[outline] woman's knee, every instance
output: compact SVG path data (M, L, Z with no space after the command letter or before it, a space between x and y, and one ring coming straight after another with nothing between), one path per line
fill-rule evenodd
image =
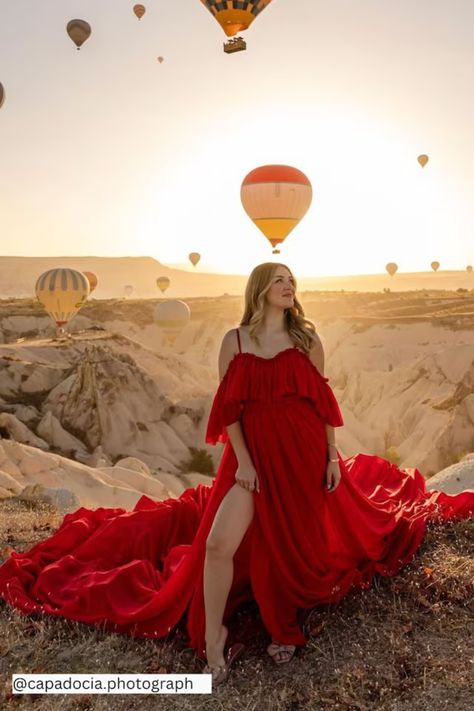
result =
M232 542L228 538L221 534L211 532L206 541L206 553L212 556L222 558L231 558L234 554Z

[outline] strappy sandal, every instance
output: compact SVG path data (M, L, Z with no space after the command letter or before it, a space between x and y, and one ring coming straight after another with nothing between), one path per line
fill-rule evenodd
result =
M207 673L212 675L212 686L215 688L227 680L232 665L242 653L245 647L242 643L235 643L229 647L225 656L225 665L216 667L211 667L207 665L203 668L203 673Z
M270 656L275 664L279 665L284 664L290 662L294 655L296 649L296 645L291 645L281 644L277 642L273 641L267 648L267 651ZM277 655L280 655L280 659L277 659ZM281 659L281 655L285 656Z

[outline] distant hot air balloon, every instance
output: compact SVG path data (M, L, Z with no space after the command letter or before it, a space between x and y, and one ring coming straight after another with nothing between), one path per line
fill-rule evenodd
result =
M169 342L174 343L176 337L190 320L190 310L187 304L181 300L173 299L161 301L155 308L154 313L154 319L156 323L163 332Z
M87 278L89 282L90 288L90 293L92 293L98 285L98 281L97 276L93 273L88 271L84 271L83 273Z
M160 56L158 56L157 59L160 64L164 61L164 57Z
M466 267L466 271L469 273L471 273L473 270L473 266L471 265L467 265Z
M131 296L132 292L133 294L134 289L133 285L125 285L124 288L124 292L126 295L127 296Z
M312 200L312 189L310 181L304 173L296 168L284 165L264 165L253 170L244 178L241 188L241 200L245 211L274 247L273 254L280 253L274 248L282 242L298 223L308 210Z
M436 272L440 266L440 263L438 261L434 261L430 263L432 264L431 265L432 269Z
M76 44L78 51L82 45L89 37L91 33L91 27L85 20L75 19L68 22L67 27L67 32L72 41Z
M193 265L195 267L200 260L200 258L201 258L199 253L193 252L188 255L188 257L189 259Z
M427 164L429 160L429 156L425 154L420 154L417 159L422 168Z
M202 4L211 12L224 31L227 36L231 37L242 31L246 30L258 15L270 4L271 0L227 0L223 2L219 0L201 0Z
M164 293L170 285L170 280L169 278L165 276L160 276L162 277L157 278L156 283L161 292Z
M396 263L387 263L385 267L390 276L392 276L397 272L398 266Z
M3 105L5 100L5 91L3 86L0 82L0 109Z
M142 18L146 11L146 9L144 5L140 4L135 4L133 8L133 10L135 14L139 20Z
M57 268L46 271L38 278L35 288L37 299L53 319L60 330L68 323L84 304L89 294L90 289L88 280L82 272L68 268Z

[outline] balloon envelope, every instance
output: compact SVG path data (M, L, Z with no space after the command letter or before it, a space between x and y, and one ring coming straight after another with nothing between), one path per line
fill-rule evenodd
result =
M93 273L88 271L84 271L83 273L87 278L89 282L90 288L90 293L92 293L98 285L98 281L97 276Z
M164 61L164 57L160 56L157 59L160 64Z
M200 258L201 258L199 253L191 252L188 256L189 259L193 265L195 267L200 260Z
M241 186L241 198L242 204L247 214L268 239L274 248L284 240L306 213L312 201L312 187L310 181L304 173L296 168L284 165L265 165L252 170L244 179Z
M392 276L395 274L398 268L398 265L395 263L387 263L386 267L385 267L387 272Z
M238 33L247 29L257 16L269 5L272 0L201 0L201 3L210 11L222 28L227 36L233 36Z
M35 290L38 300L53 319L59 327L68 323L84 304L90 292L89 282L83 273L73 269L65 268L59 268L46 271L37 280Z
M417 159L421 167L426 167L425 166L429 160L429 156L425 154L420 154Z
M170 342L174 342L175 338L190 320L190 310L187 304L180 300L172 299L160 302L155 308L154 313L154 320Z
M441 264L437 261L432 261L431 264L432 269L436 272L438 269L440 265Z
M0 109L3 105L5 100L5 91L3 86L0 82Z
M72 41L76 44L78 50L82 45L89 37L91 33L91 27L85 20L75 19L68 22L67 27L67 32Z
M466 271L469 273L471 273L473 270L473 266L471 265L467 265L466 267Z
M165 292L167 288L168 288L170 284L170 280L169 278L165 276L160 276L156 281L156 283L159 289L163 292Z
M134 289L133 285L125 285L124 287L124 291L127 296L130 296L133 292Z
M135 4L133 8L133 10L135 14L138 18L139 20L145 14L146 10L145 6L142 4Z

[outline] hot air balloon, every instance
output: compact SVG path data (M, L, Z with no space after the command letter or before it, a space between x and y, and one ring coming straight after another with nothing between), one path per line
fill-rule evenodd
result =
M200 258L201 258L199 253L191 252L188 256L189 259L193 265L195 267L200 260Z
M417 159L422 168L427 164L429 160L429 156L425 154L420 154Z
M246 30L258 15L270 4L271 0L227 0L223 2L219 0L201 0L202 4L211 12L224 31L227 36L231 37L242 31Z
M134 289L133 285L125 285L124 288L124 292L126 296L131 296L132 292L133 294Z
M0 82L0 109L3 105L5 100L5 91L3 86Z
M466 271L469 273L471 273L473 270L473 266L471 265L467 265L466 267Z
M284 165L265 165L252 170L244 179L241 188L241 201L247 214L270 242L273 247L273 254L278 254L279 250L275 249L287 236L306 213L312 201L312 189L310 181L303 172L293 167Z
M164 57L160 56L158 58L157 56L157 60L160 64L164 61Z
M84 271L83 273L87 278L89 282L90 288L90 293L92 293L98 285L98 281L97 276L93 273L88 271Z
M173 343L178 335L190 320L190 310L187 304L180 300L172 299L162 301L155 307L154 314L154 319L156 323L162 331L169 342Z
M396 263L387 263L385 268L391 277L392 276L397 272L398 266Z
M135 4L133 8L133 11L139 20L142 18L146 11L146 9L144 5L140 4Z
M42 305L55 322L60 332L64 331L64 327L82 307L88 297L90 289L88 280L84 274L77 270L66 268L57 268L46 271L38 278L35 288L37 299Z
M158 278L157 277L156 284L163 294L170 285L170 280L169 278L165 276L162 276Z
M68 22L67 27L67 32L71 39L76 45L78 51L82 45L89 37L91 33L91 27L85 20L75 19Z
M436 272L440 266L440 263L438 261L434 261L430 263L432 264L431 265L432 269Z

